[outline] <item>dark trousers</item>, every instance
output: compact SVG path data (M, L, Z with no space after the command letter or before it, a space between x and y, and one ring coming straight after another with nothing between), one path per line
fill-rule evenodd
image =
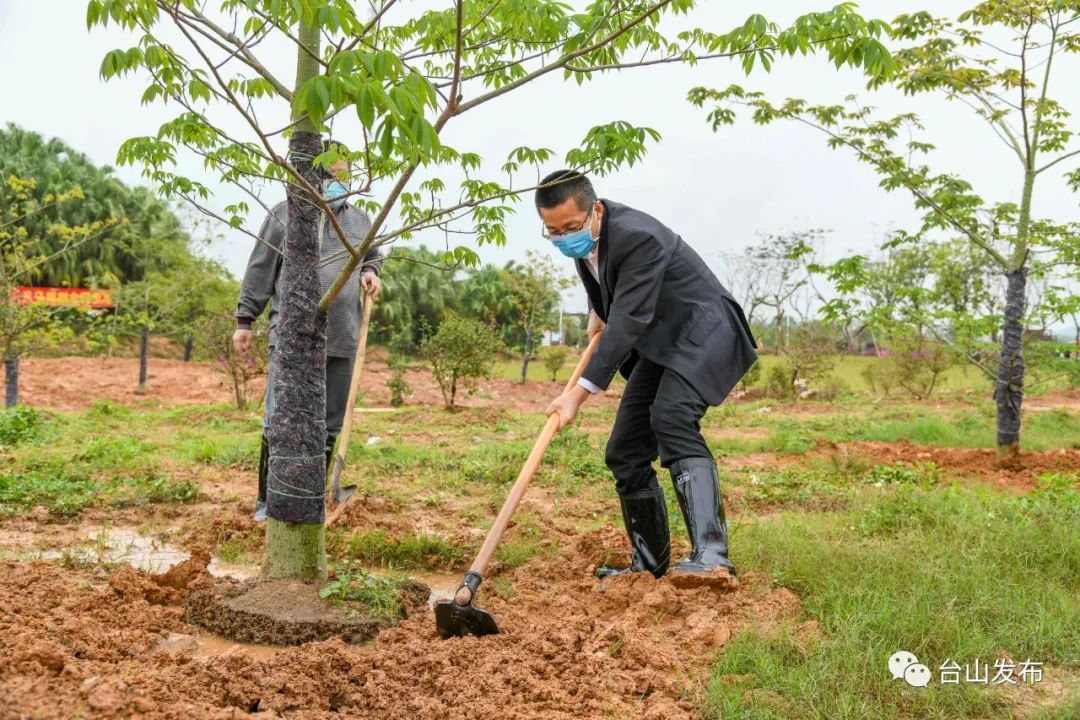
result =
M325 374L326 384L326 453L332 452L337 437L341 430L347 405L349 401L348 394L352 376L353 358L327 357ZM271 347L270 356L270 368L267 379L263 433L266 438L270 415L274 406L272 387L274 360L274 353Z
M712 454L700 431L700 421L709 407L695 389L677 373L639 357L625 388L606 450L606 462L615 477L617 491L620 495L658 486L652 463L658 456L665 469L677 461L692 457L712 458Z

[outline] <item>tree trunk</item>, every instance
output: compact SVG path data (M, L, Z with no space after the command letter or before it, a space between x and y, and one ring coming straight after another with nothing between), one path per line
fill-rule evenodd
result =
M19 400L19 357L17 353L11 353L4 358L5 380L5 407L12 407L18 404Z
M149 332L149 328L145 326L141 330L140 345L140 349L139 384L136 392L140 395L146 394L147 388L148 345Z
M521 369L520 383L524 385L527 379L527 370L531 357L531 332L526 330L524 345L522 368Z
M1022 268L1006 272L1007 284L1006 301L1000 355L995 389L998 459L1002 462L1007 462L1018 457L1020 446L1021 410L1025 369L1023 347L1023 319L1025 310L1026 270Z
M184 347L183 362L190 362L192 357L193 345L194 340L193 335L188 334Z
M318 274L320 211L299 184L289 183L287 199L288 218L278 296L274 297L280 308L273 376L274 409L269 419L268 437L270 454L267 502L268 515L266 553L261 575L265 579L290 577L311 581L325 581L327 575L325 549L325 411L326 315L318 309L322 289ZM299 109L293 119L299 121L290 140L290 160L299 173L316 189L322 184L315 174L312 159L321 152L320 135ZM319 26L300 22L296 85L297 90L319 72Z
M774 342L775 346L775 351L778 355L783 347L782 337L783 321L783 313L778 303L776 312L775 329L775 338Z
M243 382L234 371L231 373L232 377L232 382L234 390L234 395L237 409L242 411L246 409L246 393Z

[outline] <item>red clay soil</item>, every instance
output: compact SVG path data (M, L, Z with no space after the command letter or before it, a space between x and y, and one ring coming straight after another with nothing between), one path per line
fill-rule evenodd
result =
M844 447L872 460L875 465L889 465L899 463L913 464L931 462L943 470L947 475L977 479L1006 488L1021 490L1029 490L1035 487L1039 476L1048 473L1075 473L1080 471L1080 449L1061 449L1046 451L1025 450L1005 466L999 465L996 449L984 448L955 448L915 445L907 441L895 442L863 442L843 443Z
M60 358L31 358L23 361L20 367L21 401L31 406L64 411L83 410L101 399L123 404L146 404L166 406L190 404L230 403L234 401L232 388L225 375L210 364L151 358L148 367L147 393L143 395L136 394L138 382L138 360L126 358L96 358L72 356ZM505 379L481 380L474 393L459 392L458 404L467 407L505 407L529 410L543 409L561 390L564 384L541 381L530 381L524 385ZM385 360L385 351L378 349L367 357L360 391L366 406L384 407L389 405L391 395L385 383L390 376ZM411 368L406 373L406 380L412 389L405 401L412 405L443 405L442 396L429 371L423 368ZM261 399L266 381L261 377L250 384L250 398ZM619 395L617 390L596 399L599 404L615 404Z
M934 463L948 478L973 479L1010 490L1027 491L1036 488L1039 476L1048 473L1076 474L1080 469L1080 450L1070 448L1044 451L1023 450L1019 457L1003 465L998 462L996 448L955 448L914 444L905 440L893 442L848 442L838 443L820 440L816 448L805 453L782 454L763 452L719 457L718 462L721 467L732 470L777 469L804 464L811 460L821 461L842 454L844 464L857 458L872 466L886 466L898 464L915 465L922 463Z
M559 557L533 560L506 578L513 584L513 598L495 597L491 581L482 589L479 604L494 613L503 634L486 638L438 639L431 611L424 610L365 646L351 646L338 640L310 643L260 661L241 649L206 659L173 639L196 631L181 621L180 591L174 585L185 569L167 579L126 568L115 575L45 563L0 563L0 718L33 717L48 720L73 717L210 718L279 717L304 719L355 718L568 719L614 717L693 719L704 691L708 664L736 630L752 624L767 629L799 615L800 602L789 590L771 588L764 576L747 572L738 591L723 594L707 588L681 589L647 575L619 578L602 585L590 578L591 563L619 541L619 532L609 529L586 536L563 548ZM816 627L808 621L797 628L801 636L813 636Z

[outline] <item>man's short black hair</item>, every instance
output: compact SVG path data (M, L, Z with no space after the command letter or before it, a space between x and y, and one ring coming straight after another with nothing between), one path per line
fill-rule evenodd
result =
M587 211L596 203L597 196L592 184L587 176L575 170L563 169L550 174L543 179L535 194L536 210L552 208L561 205L572 197L580 210Z

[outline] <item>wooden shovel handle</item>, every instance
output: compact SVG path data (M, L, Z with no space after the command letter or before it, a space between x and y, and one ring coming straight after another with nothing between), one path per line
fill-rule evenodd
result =
M533 476L536 471L551 440L558 431L560 419L556 413L549 416L526 461L508 495L469 571L482 575L486 568ZM590 340L566 386L564 392L573 388L577 383L600 340L599 331Z
M354 407L361 380L366 351L367 338L369 329L373 302L373 298L369 295L364 298L362 318L358 336L358 340L348 397L348 401L341 431L339 435L337 453L344 460L349 442L354 412Z

